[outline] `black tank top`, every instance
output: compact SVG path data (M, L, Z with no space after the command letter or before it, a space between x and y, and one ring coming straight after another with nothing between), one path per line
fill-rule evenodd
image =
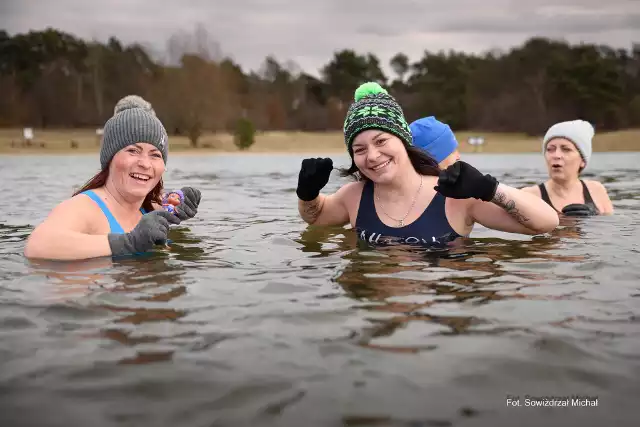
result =
M583 196L585 205L590 205L594 210L597 214L599 212L595 204L585 183L580 179L583 189ZM547 191L544 182L538 185L541 194L541 198L555 210L560 213L553 205L550 199L549 195Z
M355 227L359 239L372 244L406 244L436 246L445 246L449 242L461 236L452 228L447 219L445 212L445 197L438 192L419 218L410 224L397 228L388 226L382 222L377 214L374 202L374 187L373 182L367 181L364 186L358 210Z

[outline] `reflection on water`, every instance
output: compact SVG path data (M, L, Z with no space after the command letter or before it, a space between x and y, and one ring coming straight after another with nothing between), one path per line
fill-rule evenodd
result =
M449 251L427 252L408 247L369 247L359 243L350 227L305 227L297 216L294 192L300 158L293 156L174 157L166 184L175 187L187 182L202 189L204 195L198 217L171 230L171 244L143 257L72 262L26 262L20 253L27 235L48 210L94 170L78 159L0 158L0 176L8 188L20 189L26 176L59 175L52 188L14 192L16 208L0 218L0 418L2 426L241 425L451 426L458 425L569 425L636 424L640 344L640 274L635 266L640 247L637 242L639 183L634 167L640 155L598 155L598 168L590 172L607 184L617 211L614 217L564 219L552 235L531 237L504 234L478 227L471 237ZM470 155L469 161L511 185L522 186L544 180L543 170L514 170L504 166L527 163L507 156ZM599 396L598 408L506 408L506 395L521 397L578 395ZM335 176L326 190L334 190L343 182Z

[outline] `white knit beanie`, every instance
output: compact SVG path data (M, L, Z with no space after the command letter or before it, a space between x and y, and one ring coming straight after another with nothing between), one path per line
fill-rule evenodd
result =
M589 122L582 120L574 120L557 123L550 127L546 133L543 139L542 149L544 154L548 142L554 138L564 138L574 143L587 167L592 153L592 140L595 133L594 128Z

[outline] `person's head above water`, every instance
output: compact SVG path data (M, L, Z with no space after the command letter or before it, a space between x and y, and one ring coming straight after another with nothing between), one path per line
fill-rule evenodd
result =
M160 203L162 188L162 176L165 170L168 154L168 138L167 133L163 125L153 112L144 106L139 107L136 103L126 102L115 109L115 113L106 123L103 129L103 137L100 153L100 160L101 170L80 192L99 187L108 183L126 198L132 199L141 198L145 199L145 208L151 210L151 202Z
M595 133L594 128L589 122L582 120L571 120L557 123L551 126L547 131L542 140L542 149L549 176L549 181L540 184L523 188L524 191L537 195L559 212L567 216L588 216L596 214L613 214L613 207L606 188L599 182L595 180L584 180L580 178L581 172L590 164L592 153L592 141Z
M427 151L438 163L441 169L445 169L456 161L460 159L458 148L458 143L450 126L438 120L433 115L416 120L409 125L412 135L414 145Z
M388 92L377 83L373 82L361 84L355 91L354 101L348 109L343 129L346 147L353 161L351 167L344 173L350 175L359 172L361 179L387 182L395 177L398 171L407 171L406 167L410 162L418 172L425 175L437 175L437 163L426 152L414 146L411 131L399 104Z
M563 180L578 179L579 174L586 168L590 160L592 152L592 142L595 132L593 127L589 122L582 120L574 120L557 123L548 129L542 141L542 148L550 178L553 180Z
M357 88L354 95L354 101L349 107L344 124L344 129L345 142L351 154L354 141L361 132L371 129L381 130L394 135L407 145L412 145L412 135L401 107L395 99L379 84L374 82L367 82Z
M153 109L144 99L137 97L139 101L129 96L120 100L114 110L114 114L106 123L103 129L103 140L100 152L100 160L102 169L106 168L115 155L121 150L131 145L143 143L151 145L162 154L162 160L166 165L168 154L168 138L167 133L161 121L157 118Z

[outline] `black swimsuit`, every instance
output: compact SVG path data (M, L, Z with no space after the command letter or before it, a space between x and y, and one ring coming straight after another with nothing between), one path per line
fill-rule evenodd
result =
M355 228L359 239L369 243L382 245L395 243L424 245L429 246L444 246L461 236L452 228L447 219L445 211L445 197L437 192L433 199L417 220L403 227L391 227L383 223L378 217L374 202L374 184L368 180L364 185L358 210Z
M599 212L595 204L585 183L581 179L580 181L583 188L583 192L584 204L592 207L597 214ZM553 205L551 201L548 193L544 184L542 183L538 185L543 200L558 212L560 212Z

